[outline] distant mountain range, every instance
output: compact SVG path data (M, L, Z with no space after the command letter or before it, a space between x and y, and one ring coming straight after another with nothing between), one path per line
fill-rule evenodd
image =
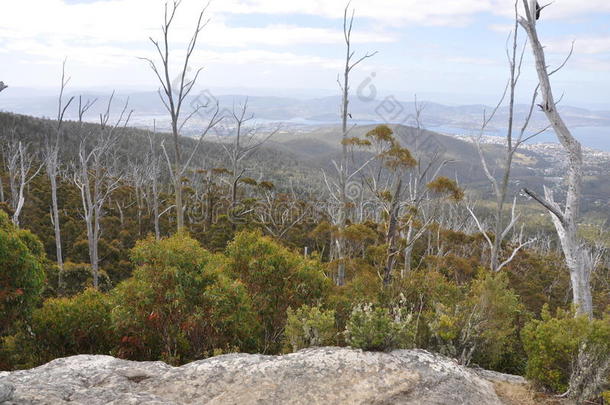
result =
M315 127L339 123L339 96L307 99L265 96L248 97L240 95L225 95L215 96L207 91L188 99L187 104L206 103L213 105L217 102L222 109L231 109L248 99L249 111L255 118L260 126L272 127L281 122L283 127L295 131L299 129L308 131ZM431 102L421 102L423 126L441 133L460 135L471 134L479 131L484 114L490 114L494 107L479 105L450 106ZM360 125L379 123L388 123L408 125L414 125L415 103L411 101L401 101L391 97L381 100L372 100L361 97L355 92L350 103L351 122ZM565 119L585 146L610 151L610 111L597 111L567 106L559 106ZM132 125L143 128L151 128L154 122L160 131L169 128L168 117L156 92L138 92L127 95L118 93L115 97L114 111L119 110L129 97L129 106L133 110ZM0 110L40 117L55 117L57 113L57 101L56 96L34 94L21 92L19 97L12 97L7 93L0 97ZM508 119L508 108L501 107L487 129L486 135L502 135ZM83 93L83 98L97 98L98 102L89 114L89 121L96 121L106 106L109 94L98 92ZM530 127L534 132L547 126L544 114L535 108ZM186 134L195 134L207 117L203 115L195 118L185 130ZM520 127L530 107L526 105L518 105L516 109L516 124ZM76 118L76 102L67 112L67 118ZM540 136L539 141L547 142L555 140L552 134Z

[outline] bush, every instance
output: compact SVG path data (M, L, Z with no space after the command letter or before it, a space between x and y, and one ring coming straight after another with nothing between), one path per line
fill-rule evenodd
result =
M79 354L109 354L114 345L116 340L111 327L110 315L111 307L106 295L94 289L88 289L82 293L70 298L51 298L45 301L41 308L34 310L29 327L22 327L15 335L5 338L3 342L3 356L14 367L33 367L47 362L56 358Z
M472 283L469 294L462 300L453 305L437 304L435 312L428 325L435 341L434 349L447 356L457 358L460 364L469 365L474 358L480 366L497 369L501 362L505 360L506 355L517 350L513 345L518 342L516 332L516 326L523 310L518 298L514 292L508 287L508 280L505 273L482 275ZM514 358L508 362L516 362Z
M533 320L526 325L521 333L525 349L528 356L527 367L527 377L539 386L555 392L565 392L568 388L572 376L572 385L570 389L572 395L581 396L598 395L608 381L610 368L610 315L606 315L602 320L590 320L586 317L574 317L574 312L558 309L554 318L545 304L542 311L540 320ZM597 381L598 387L586 386Z
M52 298L44 302L42 307L34 311L32 318L32 331L36 344L37 351L42 354L42 363L54 358L77 354L109 354L116 339L112 332L110 317L111 306L106 295L92 288L90 288L72 298Z
M327 297L331 286L330 281L324 274L324 267L318 260L305 258L291 251L257 232L244 232L238 234L226 249L227 263L226 267L231 275L244 283L252 299L253 307L256 308L262 331L258 347L261 352L280 352L282 345L282 336L286 322L286 314L288 307L297 308L303 305L316 305Z
M138 242L132 253L132 260L137 267L131 278L120 283L112 293L114 306L112 313L113 324L121 338L118 356L141 360L152 360L161 359L174 364L181 363L208 356L216 350L230 351L237 347L248 352L254 347L254 337L257 333L254 314L245 288L242 283L230 279L220 271L225 258L206 251L194 240L182 233L158 242L153 238Z
M59 287L59 275L57 266L53 266L48 275L48 287L55 291L55 295L66 296L73 296L80 293L93 286L93 281L91 265L86 263L80 263L64 262L63 285ZM104 270L99 270L99 289L105 292L109 291L112 287L110 279Z
M319 346L332 345L335 341L337 333L335 326L335 310L324 311L318 307L312 307L305 305L294 311L289 307L287 311L287 319L285 331L285 350L290 348L293 352L308 347Z
M12 332L17 321L22 321L28 318L39 299L44 286L45 275L43 263L45 259L42 245L36 237L28 231L20 230L13 226L5 212L0 211L0 337Z
M416 326L411 313L404 308L400 307L389 308L381 307L375 307L370 304L362 304L354 307L346 325L345 334L347 343L351 346L357 348L370 351L386 351L396 349L404 349L413 347Z

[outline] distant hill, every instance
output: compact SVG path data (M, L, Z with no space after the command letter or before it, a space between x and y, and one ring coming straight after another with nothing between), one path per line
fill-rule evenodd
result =
M186 99L188 104L199 103L212 105L217 101L222 109L230 109L248 98L249 111L259 122L283 122L289 125L311 126L335 124L339 122L339 112L340 98L336 96L307 99L284 97L262 96L248 97L236 94L218 95L205 91ZM424 101L419 104L424 107L423 116L424 124L441 132L470 132L479 129L485 112L489 113L493 108L489 106L476 105L451 106ZM350 111L354 123L391 123L407 125L413 125L414 102L401 100L390 97L384 99L368 100L354 94L350 103ZM156 92L137 92L128 94L118 93L115 97L117 110L129 97L130 108L134 110L133 125L140 127L152 127L154 119L160 128L167 127L167 114ZM13 96L7 91L0 100L0 111L10 112L41 117L56 117L56 96L45 94L39 96L28 93ZM593 111L581 108L566 106L559 106L564 118L571 127L601 127L610 128L610 111ZM99 103L90 111L93 121L105 109L109 93L90 92L83 94L84 98L97 98ZM507 107L502 107L488 128L490 134L496 134L506 126L508 114ZM535 110L530 128L543 128L547 125L544 114ZM520 123L530 110L528 105L516 105L516 120ZM590 145L610 151L610 135L605 142ZM66 114L71 118L76 118L75 104ZM191 132L197 132L195 124Z
M284 129L247 161L250 177L272 181L281 189L320 193L325 192L322 170L329 176L334 176L336 172L331 162L340 160L341 130L336 124L295 131ZM418 133L412 126L391 125L397 137L417 158L426 159L437 153L440 159L450 161L441 174L458 180L461 185L480 198L491 198L491 189L483 173L475 146L465 138L459 138L425 130ZM559 182L565 170L561 149L555 145L528 145L515 156L510 192L517 192L525 186L539 190L545 185L558 189L562 186ZM593 216L609 218L610 209L610 154L586 150L586 160L583 210ZM41 135L54 125L54 121L7 113L0 113L0 139L13 134L36 145L42 140ZM148 131L128 127L120 144L124 156L137 159L148 151ZM208 140L202 144L194 162L199 167L226 167L225 152L219 143ZM503 160L502 147L497 144L485 144L484 148L492 172L498 172ZM75 133L75 123L67 122L63 151L67 158L75 153L78 143ZM376 125L359 125L352 129L350 136L362 136ZM193 147L193 138L183 137L184 148ZM356 159L366 159L367 153L363 152ZM97 125L89 124L92 134ZM229 138L217 138L222 141L229 141ZM165 133L159 137L168 137Z

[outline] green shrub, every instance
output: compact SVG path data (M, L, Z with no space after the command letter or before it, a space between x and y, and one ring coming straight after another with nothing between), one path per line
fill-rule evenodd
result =
M91 265L86 263L80 263L64 262L63 285L59 287L59 276L57 266L52 266L48 274L48 287L54 291L54 294L60 296L73 296L82 292L88 288L93 286L93 282ZM99 270L99 289L105 292L109 291L112 287L110 279L104 270Z
M18 321L22 321L28 318L31 312L40 299L40 295L43 289L45 277L45 273L43 265L44 259L44 253L42 245L36 237L28 231L20 230L13 226L5 212L0 211L0 337L13 332Z
M437 304L433 315L428 324L434 340L433 346L435 350L447 356L457 358L460 363L468 365L474 359L480 366L497 369L500 363L506 360L506 355L519 350L514 345L519 342L516 333L516 326L523 309L516 294L508 286L508 280L505 273L495 274L482 274L472 284L468 295L460 301L452 305Z
M71 298L52 298L45 301L42 307L34 311L31 326L36 348L41 355L42 363L54 358L77 354L108 354L115 343L115 337L112 332L110 317L111 306L106 295L90 287L83 292Z
M153 360L160 359L176 364L208 356L216 349L228 351L237 347L245 352L253 349L257 333L254 313L246 290L241 282L232 280L222 273L221 268L225 260L222 256L212 254L201 247L198 242L183 234L178 234L158 242L152 237L138 243L132 251L132 258L136 268L132 277L120 283L112 292L113 304L112 318L114 327L121 338L118 356L141 360Z
M404 308L400 307L391 308L381 307L375 307L370 304L363 304L354 306L346 325L345 334L347 343L353 347L371 351L386 351L396 349L403 349L413 347L416 325L413 319L413 315Z
M587 367L589 372L604 373L600 378L607 384L610 358L610 315L606 315L604 319L590 320L586 317L575 317L573 312L559 309L553 317L545 304L542 311L540 320L533 320L526 325L522 332L523 343L528 356L527 367L527 377L538 385L554 392L565 392L569 386L571 377L578 379L578 375L584 376L579 383L574 382L570 388L573 394L586 391L593 392L601 390L601 386L597 389L593 389L582 386L592 379L582 375L583 371L579 365L582 361L591 362Z
M318 306L312 307L304 305L294 311L289 307L287 311L287 319L285 331L285 349L289 348L293 351L297 351L304 348L315 346L319 346L332 345L335 341L337 333L335 326L335 310L321 310Z
M331 283L324 273L324 267L318 260L305 258L293 252L267 237L262 236L260 232L244 232L238 234L226 249L227 263L226 267L229 274L243 282L252 298L252 303L257 312L261 331L258 349L262 352L278 353L282 347L282 337L286 322L286 312L289 307L297 308L303 305L315 305L326 299L331 287Z
M2 356L11 368L28 368L42 364L56 358L79 354L109 354L116 341L115 336L112 331L110 316L111 307L106 295L94 289L88 289L80 294L70 298L51 298L46 300L40 308L34 310L29 325L22 324L20 330L13 335L4 339L2 347Z

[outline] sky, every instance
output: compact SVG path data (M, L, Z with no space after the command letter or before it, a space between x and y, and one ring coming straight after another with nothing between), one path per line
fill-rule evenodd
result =
M353 47L357 56L374 51L379 53L362 63L353 73L352 90L373 83L380 93L403 99L414 97L447 104L491 104L500 96L507 78L506 39L513 28L514 4L511 0L354 0L349 5L355 12ZM160 39L164 0L3 0L2 21L0 25L0 79L10 86L4 95L8 98L10 88L26 88L50 91L58 87L62 61L66 58L71 88L125 92L155 90L159 88L154 75L140 57L156 57L149 37ZM256 94L312 97L338 94L337 74L341 71L345 52L342 31L344 0L211 0L205 14L207 22L193 57L193 68L203 67L198 90L209 89L218 93ZM610 108L610 0L556 0L542 12L538 27L551 67L560 64L574 41L574 54L564 69L553 77L555 92L563 95L565 104L590 108ZM208 1L182 0L170 35L172 66L176 74L199 11ZM528 100L535 82L534 69L528 48L518 98L522 101Z

